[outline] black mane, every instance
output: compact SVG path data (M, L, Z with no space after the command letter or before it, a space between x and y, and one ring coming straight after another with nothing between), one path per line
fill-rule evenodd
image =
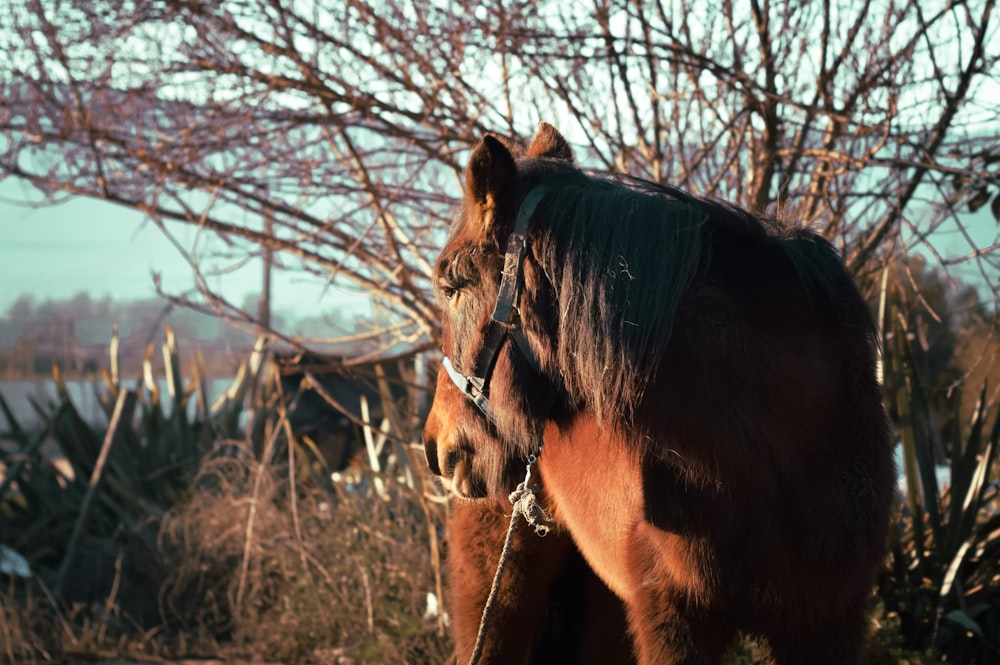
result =
M811 232L784 227L781 223L725 203L695 197L677 189L631 178L591 177L561 162L536 160L523 163L522 194L541 184L553 190L543 200L533 222L535 253L554 287L559 309L557 363L571 398L587 403L603 422L626 422L641 399L646 385L658 366L670 336L679 303L697 276L709 266L717 243L735 243L750 249L755 245L777 245L804 282L828 299L836 289L829 275L844 273L833 247Z

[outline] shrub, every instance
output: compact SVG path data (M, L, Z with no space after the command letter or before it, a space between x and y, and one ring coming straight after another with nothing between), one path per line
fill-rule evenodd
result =
M905 329L897 322L890 339L893 370L901 380L892 398L898 416L905 477L905 499L899 513L899 523L878 593L886 609L885 620L897 624L904 646L954 662L971 663L1000 663L1000 568L1000 487L995 460L1000 434L1000 410L988 404L985 382L970 422L965 427L956 416L944 447L949 453L946 485L939 488L928 407L922 378L914 367ZM961 413L957 390L951 400L954 413Z
M42 432L26 433L0 396L15 450L0 450L5 476L0 487L0 544L24 555L32 571L29 580L11 575L0 593L0 653L6 658L49 660L69 655L109 657L150 652L168 656L250 655L293 662L442 662L449 648L441 617L424 618L428 592L440 597L440 567L436 547L444 510L426 500L418 466L409 464L408 442L419 423L408 417L381 427L381 473L366 472L350 487L320 482L310 447L296 440L286 416L298 396L282 394L277 374L264 371L262 347L257 346L223 396L211 405L201 362L195 362L192 381L182 381L177 342L168 328L163 348L170 405L165 407L147 354L142 381L133 389L122 386L114 351L99 394L108 418L108 431L98 432L80 417L57 370L53 371L60 403L34 406L47 423ZM246 399L254 407L243 417Z

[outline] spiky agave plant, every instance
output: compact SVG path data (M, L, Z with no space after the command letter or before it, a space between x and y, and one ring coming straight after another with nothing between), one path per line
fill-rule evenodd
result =
M1000 436L1000 408L988 402L985 382L968 424L961 422L958 390L951 400L955 415L945 448L949 451L947 483L939 487L932 441L931 423L925 389L915 366L905 328L897 317L888 348L897 378L895 394L889 397L896 410L903 457L906 498L901 507L898 533L891 546L889 564L878 592L888 611L897 616L906 646L944 657L950 662L979 663L1000 663L1000 566L1000 477L997 472L996 453Z
M117 331L110 342L110 367L102 370L102 385L94 386L109 422L103 430L86 422L74 403L57 366L52 369L58 402L45 404L32 399L32 406L42 418L43 426L35 432L26 431L0 394L0 409L6 418L13 449L0 449L0 460L6 468L0 487L0 542L25 555L34 570L48 576L58 592L83 535L105 540L122 533L139 534L152 549L157 521L168 508L182 500L202 457L221 439L238 437L240 416L250 384L263 363L261 343L243 363L231 385L213 405L209 401L203 360L198 356L189 382L183 381L177 341L171 329L166 326L163 350L166 389L171 399L167 407L152 367L153 344L147 348L142 376L134 386L126 386L119 372Z

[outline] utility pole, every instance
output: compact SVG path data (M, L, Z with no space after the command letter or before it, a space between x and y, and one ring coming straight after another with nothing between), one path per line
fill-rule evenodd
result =
M263 282L259 305L258 318L260 323L258 335L265 335L271 326L271 290L273 259L273 253L271 240L273 231L273 224L271 215L267 214L264 221L265 236L269 239L264 243L263 256Z

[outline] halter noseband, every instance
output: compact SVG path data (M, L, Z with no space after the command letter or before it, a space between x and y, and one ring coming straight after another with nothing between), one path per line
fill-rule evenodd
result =
M486 416L490 417L488 398L491 377L502 346L508 338L512 340L527 362L536 369L540 369L522 328L518 304L523 283L522 265L527 251L526 235L528 224L538 205L548 192L548 187L537 186L530 190L521 205L507 244L500 287L483 346L477 354L471 375L465 375L458 371L447 356L443 357L442 365L453 382L474 405Z

